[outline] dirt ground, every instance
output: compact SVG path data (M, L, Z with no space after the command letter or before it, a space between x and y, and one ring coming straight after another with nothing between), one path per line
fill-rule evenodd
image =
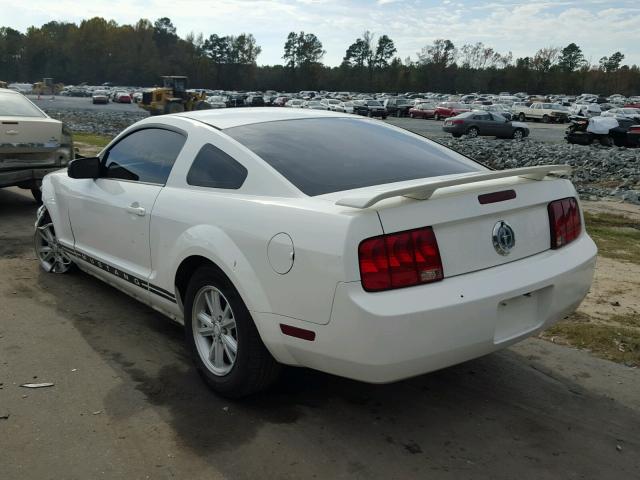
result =
M640 369L596 358L587 352L532 338L511 348L449 369L390 385L372 386L302 369L290 370L270 392L239 402L224 401L206 388L191 368L180 327L114 289L82 273L54 277L39 270L31 247L35 205L26 191L0 189L0 476L1 480L62 479L282 479L414 479L632 479L640 473ZM614 298L608 282L638 281L638 270L618 271L619 265L601 259L594 291L584 307L594 314L616 308L636 308L633 296L614 293L620 307L599 303L597 298ZM54 382L54 387L35 389L19 387L26 382Z

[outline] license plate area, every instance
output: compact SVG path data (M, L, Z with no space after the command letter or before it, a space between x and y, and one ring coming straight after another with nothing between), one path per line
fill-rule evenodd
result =
M545 322L544 313L544 306L548 301L552 286L544 288L516 296L500 301L497 307L497 319L494 334L494 343L498 344L523 335L540 327Z

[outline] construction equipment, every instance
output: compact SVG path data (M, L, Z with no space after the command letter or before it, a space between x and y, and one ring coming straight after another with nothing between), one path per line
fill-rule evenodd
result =
M187 111L208 109L212 107L205 101L207 96L203 93L191 92L187 90L188 77L182 76L163 76L163 87L151 89L143 92L141 101L138 105L154 115L158 115L176 113Z
M43 81L34 83L33 86L33 93L39 95L55 95L59 94L64 87L64 85L60 83L56 84L53 83L53 78L43 78Z
M0 88L7 88L8 85L7 82L1 81L0 82Z

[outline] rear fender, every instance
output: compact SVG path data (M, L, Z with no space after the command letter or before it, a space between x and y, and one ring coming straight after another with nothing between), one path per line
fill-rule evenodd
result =
M175 289L175 280L178 269L184 260L193 256L200 256L209 260L221 269L233 284L250 311L271 312L271 306L265 291L264 291L252 266L235 242L221 229L211 225L198 225L190 228L182 233L177 239L171 250L163 254L163 258L175 258L171 273L171 286Z

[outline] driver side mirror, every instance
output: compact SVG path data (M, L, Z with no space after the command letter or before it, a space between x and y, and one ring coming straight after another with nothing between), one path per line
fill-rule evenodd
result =
M101 159L98 157L87 157L83 158L77 158L70 162L67 168L67 173L70 178L79 179L95 179L99 177L100 171Z

